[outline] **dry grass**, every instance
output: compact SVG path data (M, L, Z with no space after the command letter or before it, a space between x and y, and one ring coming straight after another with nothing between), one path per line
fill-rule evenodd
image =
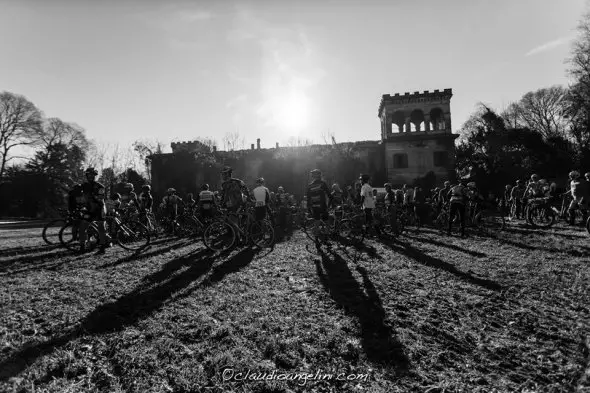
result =
M267 254L245 249L217 257L205 251L200 243L180 240L161 241L137 258L115 247L103 255L74 255L42 246L38 228L0 230L0 298L0 392L261 392L541 392L590 391L588 364L590 249L586 232L559 226L544 233L513 226L495 238L448 238L428 229L390 242L367 241L362 249L336 245L318 250L300 233ZM334 379L227 381L222 373L230 368L237 372L334 374ZM352 381L334 380L340 373L359 377Z

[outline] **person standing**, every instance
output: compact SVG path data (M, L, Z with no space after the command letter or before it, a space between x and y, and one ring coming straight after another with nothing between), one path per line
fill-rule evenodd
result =
M86 181L82 185L82 193L84 194L85 206L85 213L83 219L80 223L80 231L79 235L80 243L80 252L84 252L87 250L88 228L92 222L96 222L99 234L99 253L104 253L107 246L106 241L106 220L105 187L95 179L99 174L94 168L90 167L85 170Z
M448 227L447 234L451 236L452 224L456 215L460 216L459 217L460 223L460 229L461 237L465 237L465 210L466 204L468 197L468 191L466 185L469 178L465 177L460 179L460 184L453 186L449 192L448 196L450 203L450 209Z
M373 210L375 207L375 200L373 190L369 182L370 178L369 174L361 174L360 178L362 186L361 187L361 204L364 210L365 215L365 219L367 228L375 228L377 234L380 234L379 228L374 227L373 218Z
M257 186L253 191L254 198L255 202L255 220L260 221L264 220L266 217L268 210L267 211L270 201L270 193L267 187L265 187L265 181L263 177L258 178L256 182Z

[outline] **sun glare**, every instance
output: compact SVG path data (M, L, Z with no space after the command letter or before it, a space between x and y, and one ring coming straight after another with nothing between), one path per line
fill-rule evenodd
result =
M291 94L284 99L281 104L281 110L279 111L277 120L282 127L293 136L297 134L308 124L309 110L309 100L302 92L291 92Z

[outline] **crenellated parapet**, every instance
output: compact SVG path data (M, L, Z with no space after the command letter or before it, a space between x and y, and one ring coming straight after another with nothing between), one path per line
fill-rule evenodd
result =
M378 117L382 117L383 109L388 105L401 105L426 103L450 101L452 94L452 89L449 88L442 91L438 90L421 92L417 91L413 93L405 92L404 94L396 93L394 95L386 94L383 95L378 110Z

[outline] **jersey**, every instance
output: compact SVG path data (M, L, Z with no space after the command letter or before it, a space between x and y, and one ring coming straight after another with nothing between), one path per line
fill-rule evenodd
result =
M440 190L438 196L438 202L441 203L447 202L449 200L449 196L448 196L451 189L450 187L445 187Z
M588 196L586 194L586 184L583 180L579 179L575 179L577 180L572 180L570 183L570 187L572 198L577 199Z
M405 204L409 204L413 202L413 191L412 189L408 189L404 191L403 192L403 203Z
M329 189L326 183L322 180L316 180L308 185L306 195L307 193L307 204L308 208L319 209L325 210L328 206L329 200Z
M199 207L204 210L211 210L215 203L215 196L213 192L208 190L204 190L199 193L198 200Z
M540 191L541 187L537 181L534 181L530 180L527 186L527 193L526 197L535 197L540 196Z
M343 201L343 193L340 191L333 191L331 195L332 205L333 206L338 206L342 205Z
M371 209L375 208L375 200L372 187L367 183L361 187L361 198L364 197L363 206L363 208L367 209Z
M138 200L140 208L143 211L150 211L152 208L153 202L153 198L151 194L149 193L144 192L142 193L141 193Z
M87 182L82 184L82 192L84 196L85 200L85 206L91 215L98 215L102 217L106 214L105 201L105 187L101 183L95 182Z
M510 198L513 200L515 200L523 198L525 190L525 187L521 185L522 186L517 186L513 187L510 194Z
M236 208L242 206L244 203L244 198L243 194L246 193L247 195L247 189L243 181L235 178L231 178L228 180L223 182L221 186L221 201L222 205L228 208Z
M68 210L72 211L86 207L86 199L84 195L83 190L81 185L76 185L72 190L68 192Z
M384 203L386 208L390 208L389 207L394 205L395 203L395 198L396 196L393 190L389 191L386 191L386 193L384 199Z
M263 186L257 186L253 191L255 202L255 206L258 207L263 207L267 205L270 201L270 194L269 189Z
M169 208L176 207L181 203L181 199L179 196L175 195L168 195L163 198L162 203L164 207Z
M278 205L281 207L288 207L290 203L290 201L289 194L288 194L284 192L280 193L276 193Z
M468 196L466 187L462 185L459 184L451 188L448 194L451 203L456 203L465 204L466 200Z

